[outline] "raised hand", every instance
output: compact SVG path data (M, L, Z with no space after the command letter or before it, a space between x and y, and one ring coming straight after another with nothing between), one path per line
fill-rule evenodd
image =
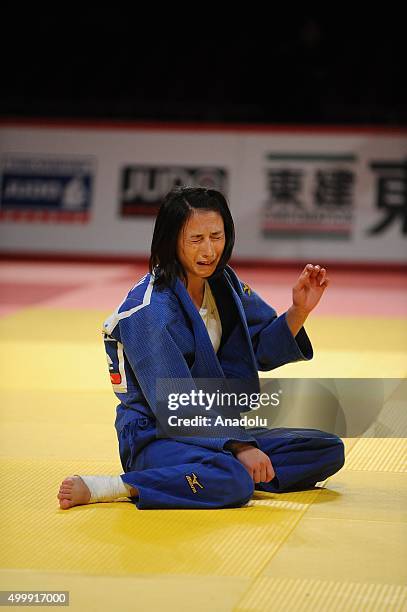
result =
M286 317L287 323L294 337L295 337L303 325L310 312L316 307L329 283L326 273L326 269L318 265L307 264L302 272L293 288L292 294L293 296L293 305L287 310Z
M329 284L326 269L318 265L307 264L301 274L297 282L293 288L293 306L307 315L315 308Z

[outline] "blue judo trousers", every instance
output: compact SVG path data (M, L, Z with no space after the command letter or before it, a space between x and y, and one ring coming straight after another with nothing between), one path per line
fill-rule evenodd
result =
M126 426L119 434L119 447L122 464L125 472L122 476L123 482L139 489L139 497L133 499L139 509L170 508L210 509L236 507L246 504L252 496L254 489L275 493L307 489L338 471L344 464L344 444L336 435L313 429L298 429L282 428L267 430L254 434L258 448L268 455L274 468L276 476L270 483L260 483L255 485L245 468L229 451L218 451L172 439L156 439L155 424L147 419L141 418Z
M137 283L114 313L105 322L103 332L111 383L120 403L117 408L116 427L123 470L122 481L139 489L139 497L131 500L141 509L164 508L216 508L235 507L247 503L255 489L277 493L308 488L338 471L344 463L344 449L342 441L336 435L312 429L280 429L250 431L238 426L225 426L216 438L207 437L197 428L193 436L157 437L157 421L162 422L163 414L158 410L157 380L192 382L199 379L249 380L258 379L258 370L269 371L287 363L312 359L312 347L304 328L293 338L284 314L280 316L228 267L209 281L218 309L222 326L222 337L219 349L215 352L203 321L183 284L178 279L173 287L156 288L153 275L148 274ZM272 482L255 485L245 468L228 449L228 443L247 442L257 447L269 456L276 475ZM177 417L190 417L193 411L191 405L178 409Z

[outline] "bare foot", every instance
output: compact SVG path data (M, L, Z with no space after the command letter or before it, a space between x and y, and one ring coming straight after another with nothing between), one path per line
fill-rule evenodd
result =
M60 509L68 509L77 505L88 504L91 496L89 489L85 483L79 476L76 475L65 478L62 482L57 497L59 500Z

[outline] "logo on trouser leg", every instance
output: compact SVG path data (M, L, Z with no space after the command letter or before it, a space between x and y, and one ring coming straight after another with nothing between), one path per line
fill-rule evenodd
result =
M198 477L196 474L192 473L189 477L189 475L185 475L187 481L193 493L197 493L196 485L202 489L204 488L202 484L198 481Z

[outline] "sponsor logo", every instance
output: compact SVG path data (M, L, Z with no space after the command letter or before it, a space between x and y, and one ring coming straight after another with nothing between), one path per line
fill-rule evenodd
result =
M226 195L227 191L227 170L219 167L152 166L137 165L122 167L120 181L120 213L121 217L145 216L156 216L160 205L165 195L175 186L183 185L196 186L219 190Z
M346 239L351 237L354 208L355 167L356 157L351 154L270 154L266 156L267 164L265 171L267 197L264 203L261 229L264 236L288 238L331 238Z
M394 162L384 161L376 161L369 164L375 174L376 180L376 207L381 213L381 217L375 225L368 230L368 234L373 235L384 233L391 227L396 224L400 229L402 236L407 236L407 160Z
M185 477L193 493L196 494L197 492L197 488L196 490L197 485L199 488L204 489L203 485L198 481L198 477L195 473L191 473L191 475L185 475Z
M0 221L29 222L86 223L89 219L92 198L95 169L95 161L93 157L85 156L66 156L15 154L5 154L1 160Z

